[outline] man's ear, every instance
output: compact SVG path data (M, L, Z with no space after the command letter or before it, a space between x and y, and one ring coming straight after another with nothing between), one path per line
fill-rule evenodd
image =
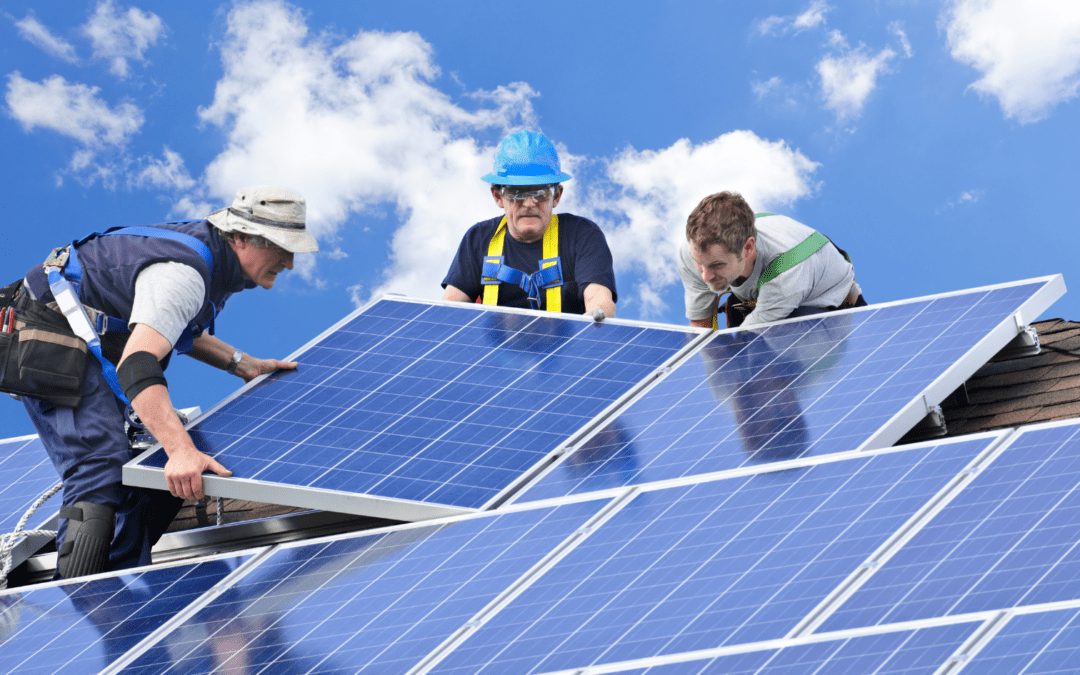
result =
M558 204L561 198L562 193L562 189L560 185L556 185L554 189L555 192L553 196L552 209L554 209Z
M498 186L492 185L490 189L495 202L499 207L505 209L505 204L501 192L500 188Z
M755 238L752 236L748 237L744 245L741 257L745 259L747 257L754 253L756 249L755 246Z

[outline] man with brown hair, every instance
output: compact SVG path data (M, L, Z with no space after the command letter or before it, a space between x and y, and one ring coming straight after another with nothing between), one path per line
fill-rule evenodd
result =
M740 194L726 191L710 195L701 201L687 219L685 243L680 247L679 268L684 283L687 318L692 326L717 327L718 295L731 291L725 309L728 327L755 325L783 319L866 304L854 279L853 267L847 256L823 235L787 217L768 213L755 214Z

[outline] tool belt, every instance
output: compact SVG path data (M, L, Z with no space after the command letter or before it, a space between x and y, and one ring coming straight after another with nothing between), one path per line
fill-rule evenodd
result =
M87 343L73 333L64 315L35 300L26 292L21 292L22 280L0 289L0 392L17 396L30 396L62 406L77 407L81 401L83 383L86 375L87 355Z

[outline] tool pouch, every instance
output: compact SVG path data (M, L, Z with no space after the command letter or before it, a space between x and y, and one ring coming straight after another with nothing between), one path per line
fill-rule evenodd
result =
M28 293L18 293L21 281L0 290L0 368L0 392L21 396L30 396L62 406L75 407L80 404L87 363L87 347L85 342L73 333L64 315L31 298Z

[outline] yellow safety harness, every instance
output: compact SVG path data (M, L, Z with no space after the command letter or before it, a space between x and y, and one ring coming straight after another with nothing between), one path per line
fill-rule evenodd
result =
M490 241L487 255L484 259L482 272L483 298L482 303L488 305L498 305L498 296L500 285L505 282L520 286L527 293L532 309L541 309L539 294L540 289L546 291L543 309L554 312L561 312L561 288L563 280L558 248L558 216L553 214L543 237L543 259L539 261L539 270L532 274L527 274L503 264L503 249L507 226L507 218L503 217Z

